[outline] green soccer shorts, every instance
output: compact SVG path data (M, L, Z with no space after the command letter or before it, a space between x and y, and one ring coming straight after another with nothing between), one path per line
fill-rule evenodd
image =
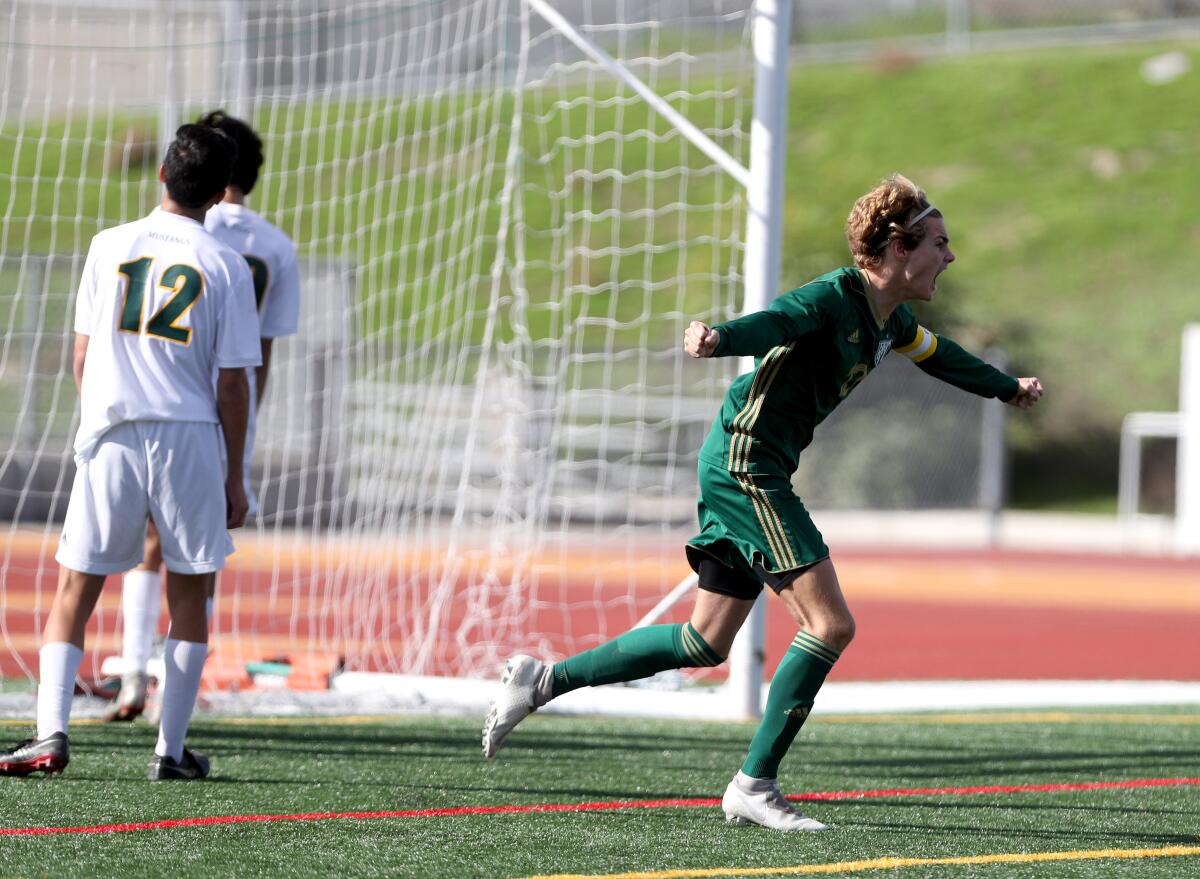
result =
M755 597L765 582L777 592L798 573L829 556L829 550L799 497L794 493L789 479L781 476L730 472L721 465L701 460L699 464L700 498L698 502L699 533L687 543L687 557L693 569L700 575L702 562L707 558L715 560L730 570L733 576L713 578L710 567L701 578L701 587L737 597Z

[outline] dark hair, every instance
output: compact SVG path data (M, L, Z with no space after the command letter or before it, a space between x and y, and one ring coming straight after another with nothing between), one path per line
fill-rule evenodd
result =
M222 193L227 185L237 157L237 145L231 138L219 130L195 124L184 124L178 128L163 160L164 180L168 196L180 206L191 209L202 208L216 196Z
M238 118L227 115L222 109L205 114L197 123L217 129L232 137L238 146L238 156L229 182L241 189L244 194L249 194L255 186L263 160L263 142L248 124Z

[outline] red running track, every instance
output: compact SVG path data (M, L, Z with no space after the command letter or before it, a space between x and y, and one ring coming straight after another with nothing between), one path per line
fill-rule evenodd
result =
M850 681L919 679L1141 679L1200 680L1200 657L1195 633L1200 630L1200 560L990 552L859 552L836 554L839 575L858 624L858 636L832 672L831 680ZM396 574L374 572L377 590L367 597L341 596L337 580L320 578L301 563L282 568L274 583L270 571L238 567L236 556L219 597L217 631L257 639L281 653L343 632L341 650L358 669L387 667L378 647L386 641L398 657L406 634L405 615L424 612L431 583L401 582ZM614 584L581 562L571 570L539 575L537 598L520 629L536 636L511 635L511 649L561 657L621 633L674 585L663 576ZM22 675L18 658L35 669L38 634L52 595L55 563L13 551L4 577L0 618L9 647L0 640L0 675ZM433 670L452 674L474 632L462 628L467 609L459 601L444 609L447 629L460 635L435 647ZM89 642L106 654L115 652L119 588L113 577L89 630ZM766 671L769 675L790 643L796 627L774 598L769 596ZM677 576L676 547L664 548L662 570ZM355 653L359 630L372 632L372 652ZM669 619L687 618L683 605Z

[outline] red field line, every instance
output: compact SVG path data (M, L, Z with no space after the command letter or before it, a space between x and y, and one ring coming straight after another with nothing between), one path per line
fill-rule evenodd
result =
M483 806L393 811L304 813L213 816L130 823L67 827L0 828L0 836L34 836L64 834L114 833L148 830L246 823L267 823L301 821L474 816L479 815L569 812L593 812L629 809L712 807L720 805L720 798L697 798L632 801L589 802L573 804L550 804ZM846 800L881 797L962 795L1038 792L1058 792L1200 785L1200 778L1151 778L1106 782L1086 782L1053 784L831 791L789 795L787 799L795 801L813 801Z

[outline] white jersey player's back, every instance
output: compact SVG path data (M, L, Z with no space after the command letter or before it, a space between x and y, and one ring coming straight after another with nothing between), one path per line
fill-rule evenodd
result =
M205 228L219 240L243 256L250 268L253 277L260 324L259 333L262 338L274 338L296 334L298 326L300 289L298 263L294 245L285 233L245 205L222 201L210 209L205 218Z
M102 434L117 423L134 420L219 422L213 380L218 369L254 366L261 362L251 276L244 260L189 218L157 209L146 218L98 233L92 241L77 296L75 332L89 337L81 389L81 423L75 446L77 459L86 460Z

